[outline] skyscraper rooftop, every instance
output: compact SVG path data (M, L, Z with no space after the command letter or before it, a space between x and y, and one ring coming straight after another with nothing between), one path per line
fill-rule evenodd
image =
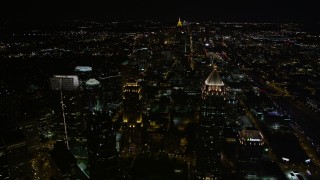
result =
M214 69L205 81L205 85L214 86L224 86L224 84L220 77L220 76L217 70L217 66L214 66Z
M177 27L182 27L183 26L180 18L179 19L177 25Z
M86 86L89 87L96 86L100 86L100 82L97 80L93 78L89 79L86 83Z

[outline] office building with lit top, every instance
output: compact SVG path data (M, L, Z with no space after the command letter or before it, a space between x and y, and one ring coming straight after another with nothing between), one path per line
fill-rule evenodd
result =
M257 165L260 161L262 158L264 146L264 138L260 131L256 130L252 128L246 128L238 132L239 137L239 141L237 153L237 164L239 174L244 173L256 172Z
M197 158L197 169L199 178L218 179L221 177L221 146L223 137L223 133L224 123L226 118L225 111L226 106L225 97L225 85L221 79L216 66L214 68L210 75L206 79L202 88L202 101L201 105L200 128L199 136L200 138L200 142Z
M86 108L90 110L91 111L93 110L98 111L102 110L101 93L101 86L99 81L93 78L92 78L87 81L86 81L85 85L86 91L86 96L87 101L86 104Z
M75 70L75 74L78 76L79 82L79 84L81 89L84 88L86 81L89 80L92 75L92 67L88 66L76 66L74 72Z
M140 86L135 80L131 79L123 86L123 122L127 124L128 127L132 127L141 126L142 122L142 112L141 107L142 109L141 102L141 91Z
M184 54L188 54L186 53L190 52L190 40L189 27L187 22L185 21L182 22L180 18L179 19L177 24L176 37L176 42L178 50L179 53Z
M117 165L118 161L116 147L116 141L115 130L114 132L112 121L107 111L103 110L101 83L97 79L93 78L89 78L83 83L84 91L84 114L84 118L86 126L87 142L89 166L89 173L90 179L113 179L117 170ZM84 76L83 79L87 79Z
M88 66L76 66L75 68L75 72L79 74L85 75L87 78L92 72L92 67ZM77 75L80 76L82 75Z

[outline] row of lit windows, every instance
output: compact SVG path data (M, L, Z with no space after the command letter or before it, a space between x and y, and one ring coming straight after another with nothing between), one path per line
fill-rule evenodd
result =
M135 92L140 93L140 89L124 89L123 92Z

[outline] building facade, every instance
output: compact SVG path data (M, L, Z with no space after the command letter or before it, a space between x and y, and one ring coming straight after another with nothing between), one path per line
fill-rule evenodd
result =
M94 111L88 111L88 114L86 116L88 123L88 141L87 145L88 147L89 169L91 179L112 179L116 176L118 165L118 154L116 148L116 135L113 126L112 121L107 112L102 111L98 111L92 110Z
M215 65L214 68L210 75L207 78L204 83L202 90L201 117L200 115L200 144L198 154L197 164L198 168L199 176L203 178L215 179L219 179L221 176L221 146L223 137L223 133L224 123L226 118L225 111L226 106L225 97L225 87L220 77Z
M139 85L135 80L131 79L124 85L123 90L123 110L124 108L123 116L123 122L127 124L127 126L132 127L141 126L142 122L142 112L141 107L142 109L141 102L141 90Z

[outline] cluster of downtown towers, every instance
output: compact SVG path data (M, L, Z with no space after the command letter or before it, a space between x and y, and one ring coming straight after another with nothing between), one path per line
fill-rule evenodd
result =
M140 61L137 67L130 66L127 62L124 63L122 73L118 82L122 84L122 100L121 125L120 130L116 131L114 119L110 119L109 113L102 109L100 95L100 82L89 77L89 71L81 71L81 68L91 70L90 67L77 67L78 74L80 82L83 86L86 96L87 103L86 108L88 110L87 117L89 170L91 179L112 179L118 177L124 178L134 176L135 172L129 176L125 170L121 169L121 157L133 157L132 166L134 166L134 160L145 153L156 154L157 158L161 159L161 153L166 153L179 155L183 153L177 151L184 143L177 138L174 119L174 111L172 99L168 102L170 104L168 116L168 120L165 124L165 131L157 134L148 132L163 123L148 119L148 109L150 109L150 104L146 101L147 95L142 92L141 84L143 84L143 78L133 78L131 72L135 71L134 68L138 68L142 73L146 68L146 62ZM229 117L228 112L235 111L237 107L234 102L227 104L227 93L225 85L219 74L216 62L212 61L208 64L210 71L204 77L203 82L199 82L201 93L189 93L193 95L201 96L199 122L197 125L197 129L192 136L198 141L192 149L193 154L185 155L189 159L185 161L185 167L173 166L171 168L172 172L176 172L179 175L164 175L164 177L183 179L205 178L210 179L219 179L223 177L222 153L224 136L223 132ZM172 68L178 73L178 76L188 76L186 65L189 66L192 48L192 43L191 34L187 23L179 20L175 32L173 43L173 51L177 52L177 57ZM262 156L262 135L257 131L254 130L247 133L259 134L255 136L260 143L250 142L251 147L244 146L238 150L237 154L245 154L242 159L238 157L239 162L248 160L254 162ZM154 142L159 134L166 137L168 144L161 142L166 145L160 145L161 148L154 148L158 146L145 139L151 138ZM178 83L174 88L175 93L180 93L184 91L184 86ZM148 174L141 177L154 177L147 170L139 170L137 171ZM206 42L205 46L210 46L209 37L206 37ZM179 141L177 145L171 145L177 143L174 141ZM252 157L247 155L251 153ZM244 136L247 135L245 131Z
M222 154L225 142L224 131L231 121L233 111L238 111L238 103L228 90L219 74L220 70L219 62L208 52L213 45L208 34L203 41L203 48L208 61L201 64L208 69L201 72L203 81L199 82L189 81L190 72L194 69L192 61L193 46L192 33L187 22L179 21L174 30L174 37L166 39L164 43L169 44L171 53L175 55L170 66L171 70L165 74L155 74L159 76L163 76L164 82L149 82L145 81L150 70L156 66L145 61L149 58L139 60L137 64L122 62L121 73L103 78L94 77L92 71L96 71L92 67L80 64L75 66L75 71L67 75L55 75L49 80L55 105L53 114L59 116L60 133L55 136L55 144L51 153L54 162L60 161L60 165L56 163L62 177L74 179L127 179L161 177L166 177L172 179L221 179L224 175L225 163L229 163ZM263 137L259 131L243 129L239 135L240 143L233 147L234 142L229 143L236 154L237 163L237 170L246 173L245 164L254 164L262 157L263 149ZM185 102L183 109L196 105L198 101L192 99L200 99L198 113L191 113L186 119L196 119L194 128L180 130L177 126L176 112L178 101ZM114 103L106 102L106 97L101 80L107 80L113 86L121 85L122 92L116 92L122 97L122 101ZM86 157L80 171L72 161L65 156L57 157L58 151L75 153L79 157ZM164 101L168 108L166 112L166 118L160 118L149 116L158 108L152 107L159 99ZM164 173L173 173L168 175L153 173L143 169L150 165L157 169L157 162L163 166L170 164L168 171L164 170ZM156 97L149 97L148 90L144 88L147 84L156 87L164 87ZM147 48L137 50L142 57ZM86 137L80 137L79 131L86 132ZM184 99L185 95L190 96L191 101ZM49 140L52 135L49 131L46 136ZM181 138L180 134L187 134L185 138ZM187 88L185 83L190 83Z
M111 120L104 122L108 115L104 115L99 106L99 87L100 85L98 81L92 84L93 79L84 78L87 80L84 88L87 92L87 106L90 112L90 116L88 119L88 149L90 172L90 176L95 179L108 178L113 178L119 174L123 173L119 168L118 152L124 149L128 149L127 153L136 156L142 150L141 146L145 146L150 152L150 148L143 138L144 125L143 121L147 121L147 119L143 119L143 107L142 90L140 87L141 80L132 78L130 74L122 74L123 96L122 133L117 135L122 137L122 141L117 138ZM197 156L196 161L196 168L200 177L215 178L221 178L222 172L221 157L223 134L224 125L227 118L226 113L227 104L226 101L226 93L224 84L221 79L216 65L212 64L212 71L202 84L201 93L202 102L201 103L201 110L199 130L199 144L193 154ZM187 61L188 55L190 55L190 33L187 28L186 22L182 23L179 18L175 36L175 47L179 55L177 62L177 66L178 71L183 71L183 61ZM167 131L170 131L174 127L173 117L169 117ZM129 73L131 67L124 67ZM140 70L145 68L145 64L141 65Z
M75 71L78 76L54 76L51 80L52 89L62 92L79 88L83 90L86 103L85 107L86 111L86 126L88 133L87 140L90 178L95 179L112 179L118 177L125 178L126 172L120 169L121 164L119 156L124 156L125 152L129 156L137 156L143 152L155 153L150 150L150 145L146 143L144 135L146 130L143 121L149 121L142 114L146 112L143 101L142 90L140 86L143 80L133 78L130 72L134 69L124 62L123 67L125 72L122 72L121 83L123 87L122 92L122 115L121 130L116 133L114 122L110 117L109 112L103 108L101 96L100 82L89 75L93 68L86 66L77 66ZM226 88L218 72L216 64L212 62L210 64L212 71L207 76L204 82L201 82L201 101L199 130L196 132L199 142L193 153L195 159L194 163L193 176L198 176L198 178L221 178L222 174L221 151L222 151L223 131L227 116ZM174 47L178 55L175 69L181 73L180 75L188 75L184 67L190 56L192 47L188 25L185 21L183 22L179 19L176 29ZM170 134L174 127L173 116L169 114L167 130ZM179 178L191 178L190 163L184 173L189 175L186 177L182 176ZM145 62L140 62L138 69L142 72L146 67ZM67 146L69 146L67 132L66 128L64 132L64 139ZM183 90L183 86L175 87L177 91ZM174 139L175 135L169 136L168 139ZM157 122L151 122L151 124L157 124ZM171 168L174 171L176 167ZM209 44L209 37L207 38Z

